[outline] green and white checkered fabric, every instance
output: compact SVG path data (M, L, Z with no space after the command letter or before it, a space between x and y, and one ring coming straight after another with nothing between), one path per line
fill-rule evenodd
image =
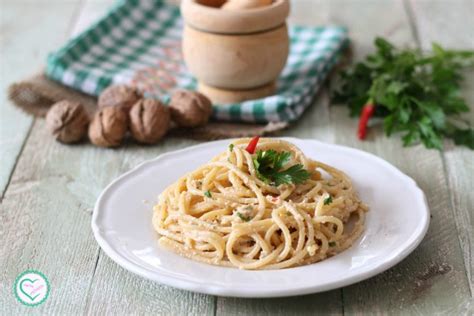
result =
M49 56L46 70L47 76L65 85L92 95L97 95L110 84L124 83L137 86L148 97L160 97L167 101L169 92L176 88L194 89L197 84L187 71L181 57L180 44L182 25L178 7L166 4L159 0L122 0L102 19L58 51ZM234 104L215 106L213 115L215 120L241 122L272 122L293 121L299 118L312 101L319 88L331 69L335 65L348 42L346 29L339 27L308 27L290 26L291 47L287 64L277 83L277 93L271 97Z

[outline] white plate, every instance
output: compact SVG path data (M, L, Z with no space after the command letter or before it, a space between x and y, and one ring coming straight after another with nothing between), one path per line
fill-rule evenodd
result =
M154 281L177 288L214 295L244 297L272 297L298 295L325 291L355 283L375 275L398 263L417 247L426 233L429 222L429 210L423 193L413 180L387 162L375 156L355 149L309 140L285 138L300 148L310 157L336 167L346 172L353 181L361 199L371 207L366 220L366 229L361 238L349 249L333 257L318 263L289 269L262 271L250 271L214 266L196 262L160 248L151 221L153 204L164 189L184 174L209 161L212 157L226 149L231 140L210 142L165 154L142 164L118 178L107 187L97 201L92 220L92 227L96 240L109 257L127 270Z

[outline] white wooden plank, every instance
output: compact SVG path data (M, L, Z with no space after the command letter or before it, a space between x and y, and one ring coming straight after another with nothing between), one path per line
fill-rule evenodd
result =
M474 2L462 0L449 1L445 0L431 3L426 1L411 1L410 4L420 36L420 43L423 49L430 49L432 42L436 42L447 48L468 49L474 50ZM474 193L474 152L466 148L453 146L451 142L446 142L447 149L443 152L445 166L447 170L451 201L459 233L459 238L464 256L464 261L470 285L472 296L474 292ZM474 126L474 73L472 69L466 72L466 81L464 85L463 94L471 108L471 112L465 115Z
M71 21L79 1L74 0L65 2L55 2L47 6L38 6L38 3L29 1L2 1L0 12L0 159L1 163L0 172L0 197L3 195L18 157L31 126L33 119L14 107L7 99L7 88L12 82L20 80L41 69L47 55L51 50L60 46L67 36ZM52 12L56 13L55 17L50 16Z
M420 38L420 43L423 49L431 49L431 42L438 42L449 48L458 49L472 49L474 46L474 19L472 18L474 14L474 2L470 0L438 0L434 1L428 0L407 0L407 6L413 11L414 19Z
M15 109L11 103L7 101L6 88L13 81L22 79L38 69L49 51L60 45L66 36L71 22L77 9L78 1L70 1L66 3L54 3L47 7L38 8L37 3L21 1L2 1L0 13L0 154L0 190L2 199L9 182L10 177L29 132L33 119ZM53 258L59 253L60 255L70 250L58 244L54 246L55 238L54 221L43 217L42 209L47 203L35 204L35 195L24 194L29 190L42 190L44 198L53 195L58 183L50 178L43 183L52 183L51 187L40 187L36 177L40 170L35 171L31 169L22 171L24 164L18 164L18 176L26 178L23 185L16 188L13 180L10 198L3 200L0 206L0 264L2 272L0 279L0 313L5 315L22 314L30 312L29 308L22 305L14 298L11 288L17 274L28 268L37 268L47 273L53 283L60 283L54 275L55 270L51 270L43 263L46 256ZM81 240L83 236L79 233L71 238L71 242L80 250L83 246ZM42 230L36 230L39 219L43 219ZM59 14L55 19L51 19L51 10ZM79 258L87 260L89 254L85 253ZM65 203L63 208L68 209L72 205ZM80 230L81 226L77 226L72 231ZM70 304L81 304L79 300ZM49 308L44 305L43 310Z
M72 30L72 36L77 36L95 23L101 18L108 12L115 1L113 0L96 0L94 1L84 1L81 9L81 13L78 18Z
M261 299L218 298L217 304L216 315L233 315L237 316L254 315L282 316L319 315L343 315L343 308L341 304L341 290L334 290L332 291L316 294L301 296L281 298Z
M47 314L80 314L86 306L86 295L97 257L98 249L90 230L90 209L96 197L86 193L99 189L108 182L111 173L110 169L119 167L122 161L115 159L107 162L107 166L92 174L93 170L82 165L88 162L88 156L79 154L85 150L83 145L66 147L55 142L46 130L42 120L37 120L34 126L0 208L2 230L0 265L2 267L0 304L3 314L12 315L28 313L29 309L17 302L11 291L11 285L17 275L28 268L40 270L49 278L52 289L49 299L35 310ZM88 179L87 188L82 184Z
M94 315L127 315L134 314L181 315L214 315L215 297L175 289L150 281L145 280L121 268L101 251L97 269L95 273L88 300L87 314Z
M427 236L419 247L410 256L395 267L384 273L371 279L343 289L344 314L459 314L466 313L471 301L468 284L462 260L462 253L459 246L455 222L452 216L448 189L440 153L420 146L409 148L403 148L399 139L395 135L389 139L384 136L381 128L372 128L367 141L361 142L356 139L357 120L348 117L348 112L345 108L333 107L331 113L331 123L335 132L336 142L365 150L376 154L389 161L414 178L426 194L433 216ZM374 37L378 35L385 37L399 45L415 46L403 4L399 1L358 1L331 1L330 14L334 20L349 26L355 46L356 57L360 58L372 50Z
M327 6L327 0L299 0L295 1L290 1L290 15L287 21L289 24L309 26L313 26L326 25L329 20L329 12L330 11L326 10Z

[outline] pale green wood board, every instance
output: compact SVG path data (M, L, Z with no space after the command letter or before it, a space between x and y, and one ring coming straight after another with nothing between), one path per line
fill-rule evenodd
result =
M120 174L146 159L179 146L184 147L195 142L179 140L168 140L174 145L155 147L154 152L145 147L124 148L120 150L106 150L95 148L89 145L65 146L57 143L48 135L43 121L39 120L27 141L23 153L18 162L18 168L12 179L8 190L1 206L2 252L10 255L0 257L0 266L6 268L2 276L0 306L5 306L4 314L23 314L29 309L17 303L11 294L11 284L17 274L27 268L35 268L44 272L50 279L53 289L50 299L35 310L44 313L78 314L86 310L92 313L103 311L124 313L127 307L129 313L137 312L137 306L142 306L143 311L155 311L165 315L169 312L184 314L192 313L197 315L213 313L214 298L171 289L149 282L128 273L104 257L109 266L103 269L99 257L99 247L93 239L90 228L90 213L96 198L104 186ZM116 288L116 280L122 280L124 284L117 293L116 302L112 305L114 298L112 290ZM132 303L123 299L125 292L130 299L136 293L137 299ZM99 286L100 297L94 296L95 286ZM97 270L97 283L91 282ZM104 271L106 275L100 275Z
M170 138L155 148L129 145L117 150L102 150L89 145L65 146L56 143L49 137L42 120L35 123L26 143L0 208L0 249L9 256L0 258L2 268L0 309L5 315L26 312L8 293L16 273L30 266L42 270L54 281L54 296L36 311L43 313L78 314L150 314L173 315L194 314L271 315L388 313L393 314L466 314L473 311L472 298L469 286L472 282L472 187L472 152L452 147L443 154L418 147L403 150L397 138L384 138L380 129L372 129L367 142L361 143L355 139L356 120L348 118L345 108L329 106L328 89L323 89L315 103L298 124L280 135L317 139L357 147L382 156L416 179L427 194L434 216L427 238L411 256L396 267L377 277L349 287L324 293L292 298L259 300L220 298L176 290L147 281L122 269L101 252L93 239L90 227L90 212L98 195L105 185L118 175L145 160L167 151L185 147L197 142ZM442 31L446 34L441 42L454 46L464 47L471 42L467 31L465 35L453 34L464 26L472 28L472 22L463 21L469 10L456 14L444 14L454 1L439 1L434 4L428 1L412 2L361 0L294 0L291 21L304 24L344 24L349 27L357 58L369 52L374 34L385 35L398 44L416 46L410 25L419 36L421 44L425 45L424 36L430 40ZM81 5L74 33L80 31L111 4L112 0L88 0ZM9 154L10 164L0 172L0 184L7 182L21 147L20 143L15 155ZM17 6L34 7L7 2L9 10L15 10ZM427 276L433 267L447 270L433 272L433 277ZM18 48L25 44L16 37L12 37ZM27 64L19 73L28 73L32 65ZM70 16L64 15L65 22L74 20L71 8ZM45 25L36 32L52 33ZM45 12L54 10L44 4ZM445 16L450 17L447 28ZM472 92L467 96L474 102ZM2 86L9 83L2 78ZM467 86L473 87L474 79ZM22 130L18 123L14 128Z
M65 2L56 2L43 7L36 2L26 1L3 1L0 5L0 159L1 163L0 174L0 197L3 195L18 157L22 149L25 140L29 132L33 119L12 106L7 99L7 88L12 82L23 79L34 71L40 70L49 51L62 45L74 21L74 17L79 1L74 0ZM54 19L51 15L53 11L58 13Z
M98 170L97 174L92 173L93 168L81 167L89 163L83 146L66 147L58 144L49 137L42 120L37 120L20 159L0 209L3 236L1 253L9 256L0 256L0 264L2 268L0 306L6 306L5 315L25 314L29 308L19 304L11 294L13 281L18 274L28 268L37 269L48 275L52 288L51 297L34 311L45 313L79 313L85 309L87 291L93 276L93 272L98 252L98 248L90 232L90 207L93 203L95 192L109 181L106 171ZM112 160L107 166L115 170L121 165ZM85 179L89 179L86 185L82 184Z
M425 192L433 215L429 231L424 241L410 256L397 266L380 275L368 280L343 289L344 314L378 313L391 314L452 314L466 312L466 305L471 299L462 259L462 255L457 238L457 232L449 198L449 193L440 153L420 146L402 149L401 141L394 137L388 139L383 136L380 128L372 129L366 142L361 143L354 137L357 121L348 118L346 109L341 108L332 111L336 137L336 142L363 149L378 155L392 163L413 178ZM374 36L379 35L387 38L399 45L417 46L410 28L410 22L403 2L399 1L367 1L364 6L360 0L341 6L333 1L334 11L340 19L346 18L351 23L352 37L356 44L356 57L365 56L371 49ZM445 296L447 290L450 294Z
M52 232L47 232L48 225L52 222L52 218L44 217L44 226L35 230L36 218L44 216L37 210L40 206L29 190L36 186L37 182L35 178L39 170L21 170L23 165L19 164L17 175L25 180L23 184L9 186L9 195L14 198L2 200L10 178L29 132L33 119L14 108L7 99L6 87L13 81L22 79L26 76L30 75L32 70L40 68L49 50L60 46L67 37L68 30L74 22L74 15L77 10L79 1L70 1L66 3L55 3L42 8L32 2L20 1L3 1L0 5L0 157L1 164L0 171L0 196L2 196L0 207L0 266L2 272L0 278L0 305L4 314L25 313L29 310L17 303L12 294L12 283L16 275L27 267L39 265L45 266L45 262L52 259L48 250L39 246L48 246L52 243L42 243L42 236ZM71 241L88 238L88 234L72 236ZM59 14L55 19L51 19L51 10L55 10ZM54 190L54 184L43 191L46 199L47 190ZM43 259L38 260L38 252L44 250ZM48 37L40 36L49 33Z
M447 47L452 47L460 49L474 49L474 1L467 0L452 2L436 2L432 3L412 1L411 4L416 17L415 21L420 38L420 43L423 49L429 49L432 42L437 42ZM445 166L448 176L448 180L451 190L450 196L458 229L459 237L464 256L464 260L472 297L474 290L474 161L474 152L466 148L456 147L448 143L446 149L443 153ZM471 106L471 112L469 116L470 121L474 126L474 71L468 71L464 88L463 95ZM470 301L471 307L474 311L474 302Z

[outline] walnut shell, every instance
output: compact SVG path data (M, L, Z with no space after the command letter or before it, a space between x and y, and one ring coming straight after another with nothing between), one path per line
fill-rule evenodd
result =
M264 6L268 6L272 4L273 0L228 0L222 7L222 9L227 10L244 10L262 7Z
M168 131L170 124L170 110L158 100L148 99L142 99L133 106L129 114L130 118L130 124L132 136L138 141L142 143L151 144L158 142L166 133Z
M139 100L141 96L135 88L129 86L123 85L112 85L105 89L100 95L98 99L98 104L99 108L112 107L120 107L124 109L128 113L132 106Z
M66 100L64 100L54 104L49 110L46 116L46 125L56 140L65 143L72 143L80 141L87 133L87 127L89 123L89 117L83 105L78 102Z
M195 127L205 125L208 121L212 113L212 103L206 96L196 91L180 90L174 92L171 98L169 106L173 120L180 126L185 127Z
M126 134L128 126L128 118L126 113L119 107L106 107L96 113L89 127L89 137L92 143L98 146L105 147L115 147L120 145Z

